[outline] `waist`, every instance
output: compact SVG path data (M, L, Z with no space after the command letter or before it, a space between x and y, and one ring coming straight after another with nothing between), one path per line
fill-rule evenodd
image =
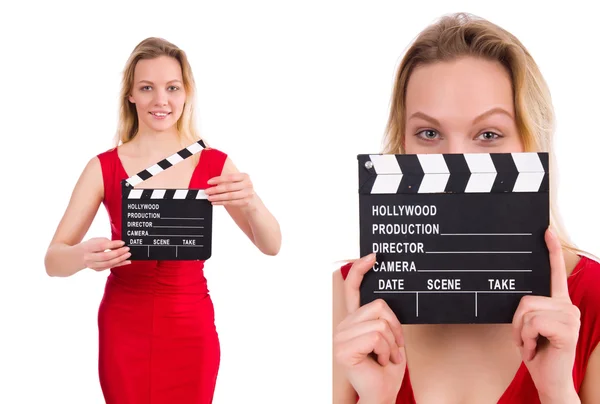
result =
M203 271L204 261L134 261L130 264L125 266L113 268L107 279L106 288L124 292L138 293L177 295L207 295L208 291L206 279Z

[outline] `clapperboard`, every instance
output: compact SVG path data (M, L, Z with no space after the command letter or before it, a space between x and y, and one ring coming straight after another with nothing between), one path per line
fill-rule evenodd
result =
M470 154L358 155L359 174L360 248L362 257L375 251L378 257L374 266L365 276L360 291L362 305L382 297L403 323L510 323L521 298L528 294L550 296L550 264L544 234L549 224L549 174L547 153L474 153Z
M204 190L196 189L139 189L134 187L155 175L199 152L207 146L200 140L122 182L122 239L130 248L131 260L207 260L211 255L212 215L212 204L208 201Z

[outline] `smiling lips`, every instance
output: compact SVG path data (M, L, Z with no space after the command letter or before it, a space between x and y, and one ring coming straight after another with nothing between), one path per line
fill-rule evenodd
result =
M167 116L171 114L171 112L161 111L151 111L150 114L154 117L158 119L163 119L167 117Z

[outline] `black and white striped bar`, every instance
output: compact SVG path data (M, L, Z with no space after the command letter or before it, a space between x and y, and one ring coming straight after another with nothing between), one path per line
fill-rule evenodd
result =
M199 152L205 147L201 140L127 179L122 181L122 238L130 248L131 260L206 260L211 256L212 214L212 204L208 201L204 189L163 189L133 188L142 182Z
M510 323L522 296L531 294L548 296L550 291L549 259L544 240L544 233L549 224L549 174L547 153L494 153L488 154L368 155L358 155L359 181L360 240L361 257L376 251L377 262L364 278L361 288L361 304L380 298L385 299L402 323Z

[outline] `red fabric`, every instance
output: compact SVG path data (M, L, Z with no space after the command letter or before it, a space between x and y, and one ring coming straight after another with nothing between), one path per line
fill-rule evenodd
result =
M134 261L129 265L113 268L107 279L104 295L98 311L99 341L99 377L104 396L107 404L163 404L181 403L206 404L212 401L220 360L220 345L214 322L214 312L203 271L204 261ZM110 219L113 240L121 239L121 180L128 178L115 148L98 155L101 164L104 184L104 203ZM206 149L201 152L199 162L193 173L189 188L196 189L206 189L208 179L220 175L227 156L216 149Z
M568 279L569 293L573 304L581 310L581 324L573 372L573 379L576 390L579 393L585 374L589 358L600 341L600 263L583 256ZM537 391L526 366L523 362L511 383L498 402L498 404L532 404L540 402ZM397 398L396 404L414 404L415 401L407 367L403 382ZM341 269L342 277L346 279L352 264L346 264Z

